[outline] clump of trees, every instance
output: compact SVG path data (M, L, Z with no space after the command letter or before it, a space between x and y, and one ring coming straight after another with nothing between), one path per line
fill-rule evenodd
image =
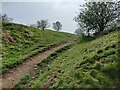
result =
M62 25L59 21L55 21L57 22L53 23L53 29L54 29L58 31L62 29Z
M40 20L39 22L38 20L36 24L30 24L31 27L36 28L42 28L40 29L44 30L49 27L50 27L50 25L48 21L49 20ZM62 29L62 25L61 22L57 21L54 23L53 24L53 29L57 30L58 31Z
M36 24L31 24L28 26L35 28L42 28L40 29L44 30L49 27L50 27L50 25L48 21L49 20L45 20L43 19L41 20L36 22ZM5 22L12 22L13 20L13 18L9 18L7 14L2 14L4 15L0 14L0 21ZM53 29L57 30L58 31L62 29L62 25L61 22L57 21L54 23L53 24Z
M102 2L98 1L96 2L88 2L83 5L79 6L81 7L80 10L79 14L76 16L74 20L78 23L78 28L82 28L84 34L88 36L93 36L91 35L97 36L104 33L105 32L109 30L114 27L117 27L118 23L118 22L120 19L120 2Z

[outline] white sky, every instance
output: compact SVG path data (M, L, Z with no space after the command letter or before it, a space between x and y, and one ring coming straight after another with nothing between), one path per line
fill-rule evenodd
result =
M67 32L74 33L75 29L77 28L77 24L73 19L77 14L79 11L79 7L80 9L79 5L84 3L86 1L90 1L88 0L2 0L2 6L1 5L1 3L0 2L0 7L2 7L2 9L2 13L6 13L9 17L13 18L13 21L18 23L25 24L32 24L36 23L37 20L46 19L48 20L51 26L50 28L52 28L52 23L56 22L57 20L61 22L63 25L61 32L62 31ZM108 0L106 1L111 1L109 0ZM0 11L1 13L1 9Z
M62 0L56 0L58 1L52 0L52 2L5 2L6 1L15 1L13 0L4 0L4 2L3 1L2 4L2 13L6 13L9 17L13 18L13 21L18 23L25 24L32 24L36 23L37 20L46 19L48 20L51 26L50 28L52 28L52 23L56 22L57 20L61 22L63 25L61 32L62 31L67 32L74 33L74 32L77 27L77 23L72 19L78 14L75 14L79 12L79 5L83 3L84 2L75 2L72 0L68 1L70 2L65 2L65 0L64 1ZM28 0L30 1L32 0ZM48 1L50 0L46 0ZM53 2L54 1L56 2Z
M83 2L85 0L0 0L3 2Z
M73 2L71 3L75 2L79 2L90 1L104 1L108 2L113 1L120 1L118 0L0 0L0 1L5 2Z

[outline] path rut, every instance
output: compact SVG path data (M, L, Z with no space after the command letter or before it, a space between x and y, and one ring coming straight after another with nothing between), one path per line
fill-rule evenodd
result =
M63 47L68 45L73 44L76 42L74 41L70 41L66 43L61 45L54 48L50 48L52 49L46 51L42 53L40 53L31 58L27 60L23 63L16 67L16 68L9 70L9 72L5 73L2 77L2 88L13 88L15 84L19 82L22 77L27 74L32 74L32 70L34 70L34 67L44 59L52 53L56 51L61 48L63 48Z

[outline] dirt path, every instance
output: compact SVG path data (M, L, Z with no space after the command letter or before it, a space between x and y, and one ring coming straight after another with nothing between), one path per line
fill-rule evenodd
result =
M19 82L22 77L27 74L33 75L32 74L34 75L33 71L35 66L37 66L35 65L41 62L41 61L52 53L59 49L64 47L65 46L75 43L74 41L70 41L62 45L58 46L54 48L50 48L52 49L46 51L42 53L40 53L33 57L28 60L25 61L25 62L13 69L12 69L8 72L2 76L2 88L13 88L15 84Z

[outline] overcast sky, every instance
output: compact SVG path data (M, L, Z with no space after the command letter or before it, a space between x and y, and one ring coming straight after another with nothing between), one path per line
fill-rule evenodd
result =
M13 18L13 21L18 23L25 24L32 24L36 23L37 20L46 19L48 20L51 26L50 28L52 28L52 23L53 23L58 20L59 21L63 24L62 30L60 31L71 32L69 33L74 33L75 29L77 28L77 24L73 19L77 14L79 11L79 5L84 2L74 2L70 0L70 2L65 2L62 0L57 0L60 2L55 2L54 0L51 2L46 2L48 1L44 2L2 2L2 12L7 14L9 17Z

